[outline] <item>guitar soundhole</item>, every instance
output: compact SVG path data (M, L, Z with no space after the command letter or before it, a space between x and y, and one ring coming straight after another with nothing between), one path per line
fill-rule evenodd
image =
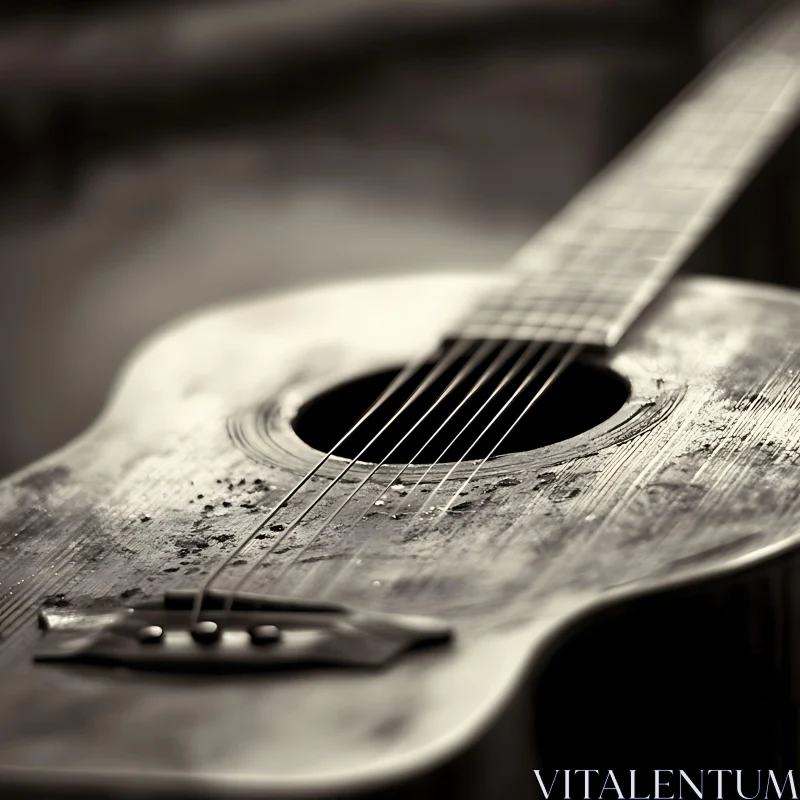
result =
M370 445L373 438L404 404L424 378L424 373L395 393L333 452L340 457L375 463L387 458L389 463L412 464L481 459L489 454L542 385L543 377L526 386L479 440L480 434L524 381L524 372L509 380L481 411L483 405L506 376L503 369L473 392L481 372L476 373L475 380L464 380L446 396L404 440L399 442L409 430L432 406L464 365L463 361L456 363L436 380ZM589 361L578 361L564 372L543 394L492 454L499 455L529 451L571 438L602 423L622 407L630 395L630 386L626 380L605 366ZM317 396L300 408L292 424L297 435L308 445L325 453L335 445L398 375L397 369L362 376L339 385ZM457 434L466 426L466 430L456 439ZM433 435L444 424L442 431Z

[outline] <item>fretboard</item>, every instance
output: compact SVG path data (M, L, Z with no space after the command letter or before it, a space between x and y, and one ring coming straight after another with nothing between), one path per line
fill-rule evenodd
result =
M800 107L800 0L794 0L773 12L684 91L617 160L592 182L514 258L498 288L484 297L454 333L470 339L521 339L546 342L577 342L600 347L613 347L635 319L665 285L794 127Z

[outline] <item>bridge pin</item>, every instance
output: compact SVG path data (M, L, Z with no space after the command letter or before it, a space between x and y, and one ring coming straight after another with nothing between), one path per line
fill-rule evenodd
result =
M258 645L273 643L281 639L281 630L274 625L264 624L252 626L249 630L250 637L253 644Z
M218 624L210 620L206 620L195 623L191 628L190 632L193 639L198 643L207 645L212 644L218 641L221 635L221 630Z
M164 631L162 627L157 625L148 625L141 628L138 632L138 637L141 643L146 644L151 644L161 642L164 636Z

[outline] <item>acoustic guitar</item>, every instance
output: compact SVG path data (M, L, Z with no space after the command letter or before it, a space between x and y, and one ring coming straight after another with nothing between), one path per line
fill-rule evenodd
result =
M794 128L800 101L800 3L790 2L771 14L670 106L618 161L598 177L501 272L446 272L339 284L235 304L191 317L150 340L127 366L101 418L80 439L0 483L0 797L311 798L336 797L517 798L564 795L560 770L658 769L693 770L760 768L784 775L797 764L798 581L794 548L800 534L800 295L789 290L703 277L673 280L674 274Z

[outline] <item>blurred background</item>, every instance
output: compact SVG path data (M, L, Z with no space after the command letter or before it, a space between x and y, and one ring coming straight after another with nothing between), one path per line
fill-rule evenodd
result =
M692 76L768 5L767 0L67 0L0 2L0 333L0 473L5 474L67 442L95 418L117 370L135 345L155 329L201 306L324 279L460 264L496 269L633 137ZM705 249L692 268L795 284L792 204L786 202L795 170L794 145L733 211L734 222Z

